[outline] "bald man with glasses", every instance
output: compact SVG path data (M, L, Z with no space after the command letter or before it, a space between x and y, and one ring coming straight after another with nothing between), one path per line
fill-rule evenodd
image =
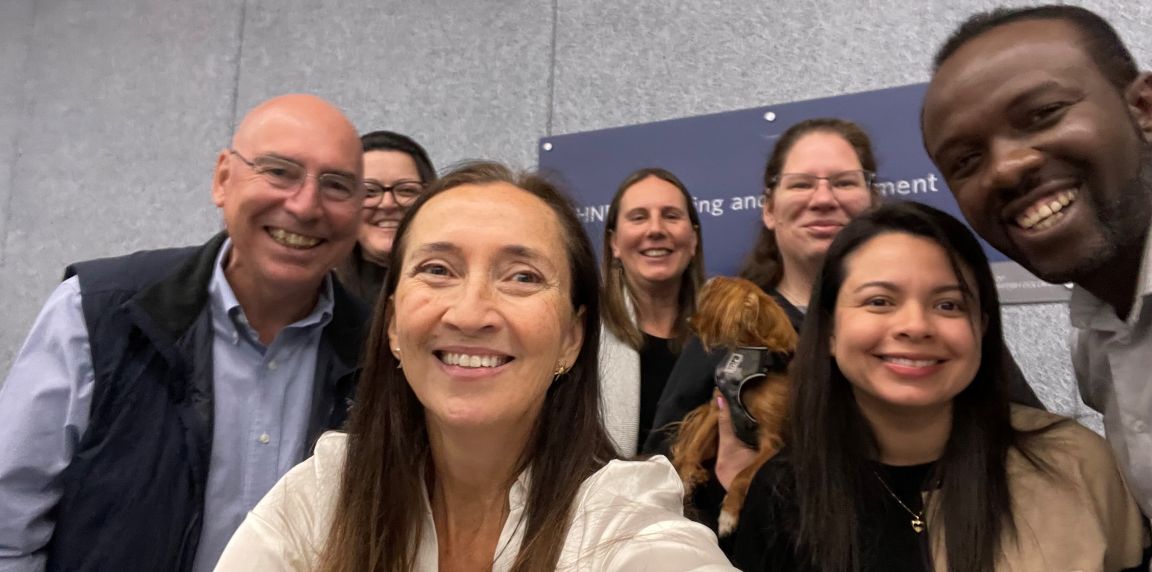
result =
M354 246L366 190L362 181L362 151L356 129L337 108L313 95L284 95L261 104L244 117L229 147L218 154L210 193L224 220L225 230L202 246L144 252L74 264L45 304L0 392L0 572L43 570L116 570L209 571L244 516L286 471L307 456L321 431L341 426L350 400L367 307L345 293L330 272Z

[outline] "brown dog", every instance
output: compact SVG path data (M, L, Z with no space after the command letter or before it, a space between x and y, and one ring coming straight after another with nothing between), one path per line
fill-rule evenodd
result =
M706 348L766 347L773 352L792 354L798 338L786 314L772 298L751 282L740 278L717 277L706 284L699 297L697 311L691 319L691 326ZM743 405L755 420L758 451L753 463L738 473L729 486L723 502L719 522L719 536L726 536L734 530L751 480L760 467L779 451L781 444L781 433L786 417L791 380L785 373L769 372L767 376L746 386L741 395ZM694 487L710 479L709 471L702 466L703 461L716 458L719 439L717 413L711 400L688 414L680 424L671 449L674 464L684 484L686 498L690 498Z

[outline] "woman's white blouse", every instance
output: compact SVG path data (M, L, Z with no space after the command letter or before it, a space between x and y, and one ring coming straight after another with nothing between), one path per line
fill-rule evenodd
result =
M613 461L587 479L576 495L572 521L557 568L566 571L735 571L719 548L711 530L682 516L682 486L673 468L665 458L657 457L647 461ZM287 473L247 517L229 543L215 570L219 571L314 570L328 533L339 487L346 446L346 434L330 432L320 438L313 456ZM510 570L523 538L521 521L529 478L527 473L521 474L509 493L510 512L498 541L493 571ZM438 570L438 557L435 528L426 496L422 542L417 555L417 570Z

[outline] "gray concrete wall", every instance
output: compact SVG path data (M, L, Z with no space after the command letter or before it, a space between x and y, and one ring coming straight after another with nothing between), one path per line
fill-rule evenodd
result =
M0 296L0 371L6 371L39 307L69 261L154 247L201 242L220 226L207 187L214 155L227 141L238 114L264 98L287 91L313 91L343 106L361 130L387 128L409 133L426 144L439 166L467 158L491 158L526 167L535 163L537 137L800 100L926 81L930 54L959 20L996 3L977 0L766 1L426 0L275 0L6 0L0 4ZM1061 304L1010 307L1005 312L1009 340L1024 370L1050 405L1069 413L1078 413L1067 355L1067 309ZM1102 0L1083 3L1110 18L1145 65L1152 59L1151 4L1132 0Z

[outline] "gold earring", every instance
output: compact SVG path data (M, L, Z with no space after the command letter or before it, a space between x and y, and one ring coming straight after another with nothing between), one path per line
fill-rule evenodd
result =
M402 369L402 363L400 355L400 349L398 346L394 348L394 356L397 361L396 369Z
M567 369L563 362L558 362L556 369L554 371L553 381L558 380L560 376L564 375L566 373Z

